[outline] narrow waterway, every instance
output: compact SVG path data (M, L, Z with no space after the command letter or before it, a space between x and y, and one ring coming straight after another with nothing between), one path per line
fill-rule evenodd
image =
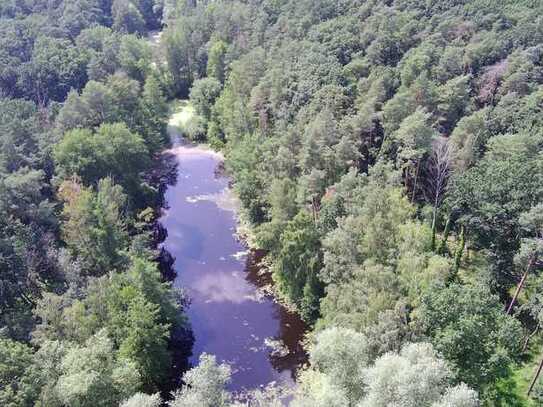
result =
M238 204L229 187L229 180L222 172L222 156L208 149L183 142L177 129L179 122L187 119L190 112L186 109L172 116L168 130L175 144L171 152L177 161L177 182L166 189L166 206L161 222L168 233L163 245L175 258L174 268L177 274L175 284L186 291L191 301L187 311L195 339L191 361L195 363L203 352L216 355L217 359L229 363L233 371L230 390L254 389L272 382L291 385L297 369L305 360L306 356L300 343L306 328L300 318L277 303L262 289L270 280L262 276L258 266L261 257L258 252L249 251L244 243L236 238L236 212Z

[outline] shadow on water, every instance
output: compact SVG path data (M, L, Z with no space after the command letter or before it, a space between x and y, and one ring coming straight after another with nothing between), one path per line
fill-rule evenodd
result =
M194 341L194 336L190 324L181 320L179 324L173 328L169 341L168 347L171 357L171 363L167 378L163 382L159 389L164 399L168 399L171 392L180 387L182 374L190 368L189 360L192 354L192 349ZM167 209L167 203L165 199L165 193L168 188L176 184L178 172L178 163L174 154L166 152L157 157L157 162L152 172L147 175L147 180L150 185L154 185L158 190L156 206L162 210ZM156 259L163 281L173 282L176 278L177 274L174 269L175 257L161 244L168 238L168 232L157 217L152 224L150 232L152 237L153 247L158 254ZM188 305L183 298L179 295L180 316Z
M270 361L274 369L279 372L290 371L292 380L296 380L296 376L299 369L303 367L308 361L308 355L302 344L308 328L307 324L297 314L278 304L274 311L274 318L279 321L280 332L273 338L281 343L288 352L274 352L270 353ZM246 265L246 278L249 282L260 290L267 290L274 283L270 273L265 271L261 264L267 253L262 250L251 250L248 255ZM268 294L269 300L274 301L274 298Z

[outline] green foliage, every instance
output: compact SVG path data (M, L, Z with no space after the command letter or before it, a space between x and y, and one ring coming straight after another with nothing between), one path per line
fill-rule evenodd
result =
M80 259L83 272L90 275L101 275L118 267L125 262L123 251L127 248L128 238L126 230L126 223L123 214L126 203L126 196L120 186L114 184L110 177L99 181L96 193L76 183L65 182L60 189L60 194L66 203L63 213L66 219L62 229L64 238L73 255Z
M451 208L457 212L461 222L465 224L478 245L483 248L492 249L497 284L507 283L508 279L505 271L507 267L511 267L513 258L520 244L520 234L519 216L541 200L542 196L541 181L543 174L538 145L540 136L536 134L500 135L491 139L486 153L483 159L463 176L455 179L451 193ZM492 182L498 178L501 182Z
M219 81L213 78L206 78L195 81L190 91L190 100L196 111L207 123L211 118L212 108L216 99L219 95L221 91L221 85Z
M71 92L59 113L57 120L57 127L62 132L78 128L87 128L97 127L103 123L110 123L122 121L131 123L133 119L129 119L128 115L133 113L137 105L137 99L139 95L139 84L125 76L121 75L115 75L108 78L108 80L105 84L93 81L89 81L81 93Z
M241 16L248 6L254 17L252 27L224 17L230 4L200 4L194 8L180 7L170 21L181 37L178 62L202 50L208 57L206 74L224 84L218 97L206 98L201 113L207 121L208 137L225 145L227 165L249 221L255 226L257 244L269 251L278 290L307 317L306 304L313 304L309 316L322 315L316 327L342 326L364 332L373 359L389 351L398 352L405 342L421 333L410 322L431 292L454 282L460 283L458 297L472 291L469 281L485 281L485 289L497 290L504 304L531 251L518 251L535 234L521 225L520 217L540 201L538 145L541 128L541 51L535 47L541 32L533 29L535 4L521 3L503 6L494 1L398 2L327 1L266 3L264 7L238 4ZM297 389L302 393L320 392L312 398L297 397L299 405L345 404L345 393L329 378L312 371ZM429 397L428 405L473 405L477 403L471 390L461 387ZM202 93L196 62L172 64L174 72L192 73L195 94ZM493 332L489 318L497 320L498 301L493 299L481 323ZM476 256L487 255L488 267L474 267L466 254L482 249ZM446 157L436 158L438 140L448 140ZM190 40L185 31L198 21L201 36ZM510 348L500 365L506 369L517 349ZM464 370L457 378L478 386ZM510 334L518 335L518 326L511 326ZM434 208L433 217L428 215L428 204ZM446 354L448 361L457 363L452 355ZM435 341L435 333L429 333L428 340Z
M132 218L137 208L156 204L155 181L146 177L153 156L166 146L165 119L168 109L147 42L134 36L120 34L106 27L143 34L158 25L153 1L124 2L103 0L60 1L47 4L39 0L23 3L0 3L0 92L3 96L0 112L0 404L10 406L115 406L139 390L156 388L164 382L171 365L168 344L171 332L185 324L180 308L181 299L162 278L154 262L156 251L146 233L150 226Z
M152 395L148 395L143 393L136 393L131 397L120 404L120 407L160 407L162 401L158 393Z
M39 37L35 42L32 54L32 59L23 72L20 80L23 85L25 95L41 104L46 103L50 100L57 101L63 101L71 88L77 89L81 89L86 81L86 73L85 68L86 60L85 55L80 52L69 40L43 37Z
M131 132L124 123L102 124L95 132L85 129L78 129L67 132L60 143L55 146L54 155L60 177L66 179L75 175L80 177L84 184L96 185L101 177L105 174L109 175L125 189L131 199L142 198L141 181L140 175L149 165L148 152L141 136Z
M169 108L164 93L161 88L159 80L153 75L146 77L141 97L140 106L141 118L135 126L136 131L143 136L146 146L150 153L155 154L161 152L164 147L168 145L166 126L166 118L169 112Z
M119 66L118 54L120 45L118 35L109 28L101 26L83 29L76 39L76 45L86 50L89 56L89 61L87 67L87 75L90 80L101 81L106 80L108 76L114 74Z
M370 358L367 347L367 340L364 335L356 332L350 329L342 329L333 327L318 333L315 337L315 343L310 349L310 363L313 369L327 376L331 382L332 386L340 388L345 395L350 400L358 400L362 397L364 388L364 370L370 363Z
M199 365L184 374L183 379L185 385L174 394L174 399L167 404L171 407L188 407L197 405L204 407L225 407L229 405L230 395L224 388L230 380L231 371L229 366L224 364L218 365L213 355L201 354L199 361Z
M151 58L152 58L150 45L142 39L140 39L133 35L127 35L122 37L119 49L119 62L121 67L130 77L143 83L151 70Z
M394 134L395 141L395 145L398 149L397 158L400 163L398 167L411 166L423 157L423 155L429 151L432 140L437 136L437 132L427 125L430 115L419 109L417 109L414 113L402 120L398 129Z
M312 406L319 407L324 407L328 406L335 407L339 407L349 405L349 401L342 389L334 385L330 377L313 370L308 370L301 374L299 383L297 387L295 397L291 404L292 407L308 407Z
M205 120L200 116L194 115L187 120L181 128L184 136L193 141L200 142L206 141L206 124Z
M451 377L451 373L444 361L439 359L431 345L424 343L406 345L399 354L387 354L378 359L373 366L366 371L367 394L359 405L362 407L395 405L400 406L455 406L462 407L466 406L477 407L479 403L476 392L463 385L452 388L446 386Z
M65 30L67 30L70 37L74 38L84 29L91 26L106 22L106 16L104 16L103 11L99 6L101 2L85 0L81 1L65 2L62 12L61 25Z
M117 31L146 33L147 29L157 28L157 17L154 13L152 1L146 0L138 1L136 5L127 0L120 0L113 3L109 0L75 0L73 1L60 1L47 5L42 0L18 4L12 2L7 12L0 25L1 38L0 43L0 87L2 95L18 98L23 97L45 106L51 101L63 102L71 88L79 90L84 86L88 76L92 79L103 79L120 67L117 56L119 48L119 37L104 27L112 24ZM102 36L101 45L97 47L84 41L90 36ZM145 21L142 25L142 13Z
M156 265L148 260L137 258L131 258L132 264L125 273L115 273L96 279L90 279L82 299L76 299L68 292L62 296L46 294L37 306L36 313L41 322L34 333L34 337L41 342L49 340L70 340L83 344L104 327L117 358L129 361L146 389L154 389L162 382L170 364L170 357L167 340L171 329L183 327L185 322L179 311L180 300L168 283L163 283ZM123 394L125 398L133 393Z
M341 199L343 216L337 219L337 226L329 232L323 240L324 266L320 273L322 280L327 283L326 294L321 303L322 320L318 324L324 326L335 325L370 331L384 316L408 303L412 306L418 305L420 297L433 283L446 281L450 274L450 260L431 253L431 231L429 227L414 220L414 208L407 200L398 187L394 186L395 173L386 166L374 166L374 172L368 177L362 178L351 172L336 186L334 199ZM376 340L387 350L396 349L402 335L397 336L392 333L389 344L384 338ZM392 331L399 327L388 326ZM387 317L387 321L397 325Z
M59 113L56 119L57 132L64 133L70 130L85 128L92 129L97 128L104 124L112 124L122 122L133 132L140 134L151 153L156 153L164 145L166 132L164 122L168 112L167 104L159 82L155 75L150 75L146 78L142 89L139 83L123 74L116 74L109 77L105 83L89 81L81 93L71 92Z
M455 153L455 164L459 172L464 172L480 159L482 147L489 137L489 131L486 122L486 117L489 113L487 109L482 109L469 116L464 116L458 123L450 137L450 142L454 145Z
M32 406L32 387L27 377L32 361L32 352L30 348L23 344L7 339L0 339L0 403L4 406L9 407L28 406Z
M176 24L172 24L164 33L164 44L168 69L172 76L174 88L174 94L180 96L188 96L194 78L203 77L206 69L204 55L198 51L204 45L205 41L202 35L191 35L194 31L198 32L197 23L196 18L182 17Z
M113 28L117 31L131 34L134 33L141 34L145 32L145 21L140 11L131 0L113 0L111 8L111 11L113 23Z
M75 346L67 350L60 364L61 374L55 387L62 404L85 407L89 406L109 406L118 404L120 400L135 392L140 386L140 378L135 364L127 359L116 359L112 342L102 330L87 340L84 346Z
M120 298L111 298L109 303L111 318L110 326L114 337L119 344L119 357L135 360L135 365L142 374L144 383L150 385L158 383L163 379L166 373L166 369L169 365L169 354L167 350L167 339L169 335L169 326L165 324L160 324L160 305L148 302L141 294L132 292L131 288L122 288L119 293Z
M215 79L222 84L224 83L226 75L226 63L225 58L227 51L227 45L224 41L218 40L220 41L216 41L210 46L208 54L207 71L207 76Z
M274 278L282 292L286 294L288 299L298 306L302 316L309 320L314 320L319 314L318 301L321 295L322 285L317 274L321 266L320 244L318 231L309 213L302 211L287 223L284 231L281 235L278 252L276 256L273 272Z
M538 257L540 252L541 152L543 81L541 6L537 1L403 1L319 0L244 2L239 1L63 0L0 1L0 253L0 334L24 341L33 340L36 350L1 339L0 352L12 362L0 366L4 404L53 406L158 404L158 397L131 394L142 389L154 392L168 367L167 335L180 323L176 297L149 261L155 255L142 228L132 218L136 210L157 204L156 188L148 185L151 160L166 146L165 119L168 111L164 95L190 96L200 116L184 130L194 139L206 140L226 151L226 164L248 220L255 226L258 244L269 251L278 288L311 322L321 316L312 356L315 367L302 373L292 406L390 405L473 406L478 403L475 393L464 385L449 388L450 380L464 381L482 391L484 404L491 405L510 374L511 363L520 361L520 322L502 312L524 270L530 276L514 307L526 329L539 323L540 282ZM189 376L174 402L180 405L228 405L228 370L208 357ZM436 184L434 139L449 139L448 179L441 185L444 203L431 221L427 205L436 207L431 191ZM152 66L150 48L138 37L159 26L162 10L165 27L161 50L168 64ZM424 335L447 360L439 360L428 344L403 345ZM63 211L53 191L62 184ZM261 392L257 406L269 396Z
M417 315L425 332L429 335L437 350L451 363L458 377L471 386L483 392L499 378L507 375L510 363L517 358L521 340L522 330L519 322L513 318L504 314L503 309L496 296L491 294L483 285L465 286L455 284L445 288L429 291L423 299Z
M259 223L264 220L265 214L264 184L261 172L257 170L261 164L262 151L262 141L260 137L253 136L244 138L240 145L228 154L230 158L226 163L227 167L229 171L236 173L237 180L235 188L248 216L249 221L255 223Z
M49 135L47 129L43 129L41 125L37 107L31 102L20 100L2 99L0 105L0 126L2 129L2 135L0 139L0 166L2 174L14 172L24 167L28 167L36 169L44 165L45 157L47 149L46 140Z
M64 347L58 342L43 342L41 349L34 353L23 345L3 339L0 346L2 358L7 364L0 367L3 387L0 396L5 406L62 405L87 406L108 406L117 405L119 401L134 393L141 386L140 375L134 363L127 359L118 359L115 355L113 344L103 329L80 345L74 344Z
M364 406L442 406L475 407L479 405L477 393L463 384L453 387L449 386L452 374L445 361L439 358L432 345L425 343L408 344L402 348L400 352L389 352L379 358L373 363L368 359L364 336L350 330L331 328L317 334L317 343L310 350L312 366L301 374L299 384L294 394L294 399L290 406L294 407L317 406L345 406L349 405Z

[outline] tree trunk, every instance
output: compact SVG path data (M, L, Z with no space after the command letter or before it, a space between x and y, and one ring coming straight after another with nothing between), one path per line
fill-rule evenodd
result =
M451 215L449 215L446 222L442 240L438 249L438 254L445 254L447 246L447 242L450 231L451 221Z
M533 254L530 258L527 266L525 270L519 283L518 284L513 297L508 307L506 314L508 315L510 314L515 303L525 283L527 277L532 267L535 260L535 254Z
M435 252L436 238L436 232L437 212L437 207L438 206L434 205L432 219L431 234L432 232L431 239L431 250Z
M421 160L417 161L417 165L415 173L414 185L412 193L411 202L413 203L415 199L417 186L418 177L419 173L420 165L420 161Z
M534 376L527 392L527 396L529 396L532 390L538 379L542 369L543 369L543 359L541 359L536 372Z
M34 301L23 292L21 288L18 288L19 295L27 302L27 304L33 307L37 306L36 305L35 301Z
M383 134L383 138L380 146L376 156L376 160L377 160L381 157L381 153L385 144L385 143L387 140L386 134Z
M451 275L451 280L455 280L457 276L459 269L464 250L465 244L465 227L461 225L460 242L456 250L455 257L454 268L454 272L452 276Z
M312 196L312 204L311 202L313 218L315 224L317 223L318 219L318 207L317 198L314 197L316 196Z
M525 340L523 346L522 353L526 352L527 349L529 344L530 339L537 334L540 328L540 325L539 322L533 332L528 335Z

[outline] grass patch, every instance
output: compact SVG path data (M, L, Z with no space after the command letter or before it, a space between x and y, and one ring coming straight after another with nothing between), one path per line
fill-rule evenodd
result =
M171 108L174 113L171 115L169 125L174 126L182 130L192 118L195 114L195 110L188 100L177 100L171 103Z
M541 403L528 397L526 393L540 361L543 356L543 340L539 337L534 337L530 347L524 356L520 364L511 366L511 374L506 378L500 380L496 386L498 394L498 401L495 405L499 406L526 407L533 407L540 406ZM530 396L535 396L539 390L541 392L542 387L540 383L543 378L543 374L539 378Z

